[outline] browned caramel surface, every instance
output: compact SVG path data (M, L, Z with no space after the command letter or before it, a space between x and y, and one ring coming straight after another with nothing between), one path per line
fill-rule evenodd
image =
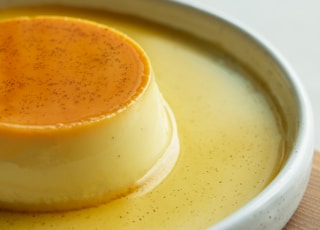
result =
M145 64L146 59L136 46L124 37L109 29L99 25L79 20L54 17L39 17L35 18L22 18L0 22L0 122L27 125L46 125L71 123L80 121L106 114L110 114L129 104L142 90L146 84L149 71Z

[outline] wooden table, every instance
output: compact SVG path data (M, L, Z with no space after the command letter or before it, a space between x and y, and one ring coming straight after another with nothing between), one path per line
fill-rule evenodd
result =
M303 199L297 210L289 222L284 229L287 230L320 230L320 152L316 151L314 155L313 165L312 172L309 184Z

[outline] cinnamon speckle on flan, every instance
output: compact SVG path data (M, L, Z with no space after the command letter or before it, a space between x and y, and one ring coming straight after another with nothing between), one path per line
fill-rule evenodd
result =
M26 125L50 125L58 123L70 123L84 120L104 114L110 114L125 106L133 100L145 86L149 72L145 64L145 57L135 49L133 44L128 44L127 40L119 35L114 33L108 28L100 26L92 26L89 22L82 23L64 18L40 18L23 18L1 22L0 31L0 121L4 123L12 123Z

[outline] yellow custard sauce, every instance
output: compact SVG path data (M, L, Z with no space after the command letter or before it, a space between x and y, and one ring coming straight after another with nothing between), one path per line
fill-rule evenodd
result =
M174 168L161 184L147 194L124 197L95 207L75 211L51 213L23 213L0 211L0 229L159 229L204 229L218 222L238 209L260 193L279 171L284 155L282 127L277 112L262 87L252 81L253 77L227 57L209 45L179 32L140 20L103 12L61 7L44 7L1 9L0 20L18 16L51 15L63 15L91 20L111 26L133 38L146 52L150 59L160 91L172 109L176 118L181 148L179 158Z

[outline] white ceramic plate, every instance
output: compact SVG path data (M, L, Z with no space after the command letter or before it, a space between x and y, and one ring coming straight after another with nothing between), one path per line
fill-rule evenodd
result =
M36 0L30 1L14 0L12 1L0 1L0 7L20 5L59 3L76 6L104 9L137 16L174 28L190 33L202 39L216 44L231 54L242 63L254 71L259 79L265 83L270 93L277 103L284 116L284 122L286 126L286 135L291 145L287 146L290 153L281 171L269 185L256 197L243 207L216 225L210 229L281 229L291 217L298 205L306 188L310 174L313 151L313 124L310 106L303 89L294 72L285 61L268 43L244 26L232 19L211 10L201 1L173 1L161 0L157 1L143 0L113 0L105 1L94 0L88 1L66 0L60 1L48 0L44 1Z

